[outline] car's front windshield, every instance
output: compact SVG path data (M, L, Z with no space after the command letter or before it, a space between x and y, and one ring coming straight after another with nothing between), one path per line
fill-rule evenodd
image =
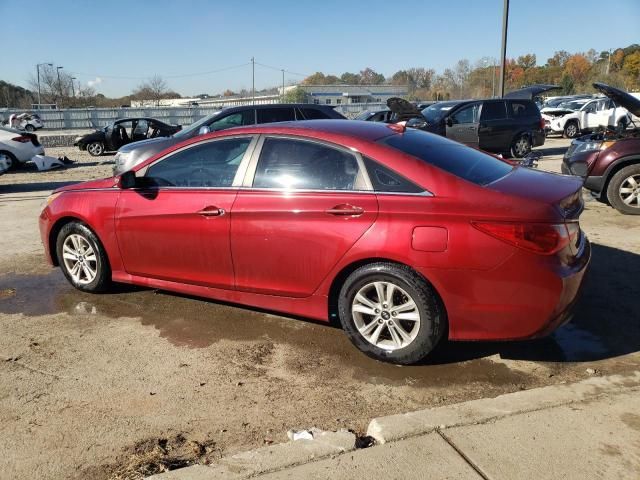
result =
M219 111L213 114L202 118L185 129L183 129L174 134L173 137L177 138L184 137L191 137L193 132L198 132L201 126L206 125L212 121L212 119L219 115L221 111Z
M424 116L428 123L433 124L437 123L457 104L449 102L443 102L441 103L437 103L426 108L422 112L423 116Z
M355 117L355 120L366 120L371 116L373 115L373 112L371 111L365 111Z

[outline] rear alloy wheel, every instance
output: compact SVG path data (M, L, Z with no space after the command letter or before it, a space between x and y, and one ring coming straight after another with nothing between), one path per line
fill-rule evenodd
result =
M110 282L110 271L108 261L104 250L95 234L86 226L79 222L72 222L63 226L58 235L56 243L57 258L65 276L73 286L80 290L91 292L97 292L106 290Z
M87 145L87 150L91 156L101 156L104 152L104 145L100 142L93 142Z
M363 266L352 273L346 280L340 292L339 305L339 313L341 324L355 346L368 355L379 360L400 364L410 364L418 362L428 355L439 342L444 332L444 316L440 302L433 289L427 282L410 268L396 264L379 262Z
M512 156L518 158L522 158L528 154L531 150L531 142L529 136L526 134L522 134L515 140L511 148L511 152L510 152Z
M33 125L29 124L28 123L25 127L25 130L28 132L33 132L35 131L35 127Z
M579 132L578 124L574 121L570 121L565 125L564 132L564 136L567 138L574 138L578 136Z
M634 164L626 167L617 172L612 178L608 185L607 196L610 203L615 209L624 214L631 214L640 215L640 164Z

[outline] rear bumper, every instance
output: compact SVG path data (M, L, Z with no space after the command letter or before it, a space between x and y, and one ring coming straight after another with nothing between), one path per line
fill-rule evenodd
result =
M532 146L535 147L544 145L546 136L545 134L545 130L542 129L538 131L534 131L532 135Z
M584 233L579 249L571 265L561 265L556 257L542 257L526 252L516 253L501 265L490 271L474 272L461 278L459 272L422 272L434 285L442 297L448 315L450 340L519 340L537 338L547 335L571 319L574 306L578 298L591 257L591 246Z

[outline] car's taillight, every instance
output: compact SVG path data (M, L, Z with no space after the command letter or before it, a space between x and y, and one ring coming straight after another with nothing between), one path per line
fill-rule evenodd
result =
M493 237L515 246L538 254L549 255L556 253L566 247L570 242L570 236L565 224L529 223L495 222L472 222L472 225L479 230Z
M10 140L18 142L22 143L26 143L31 142L31 138L27 136L18 136L20 137L15 137Z
M546 126L546 123L544 119L542 117L540 120L540 129L543 129L544 130Z

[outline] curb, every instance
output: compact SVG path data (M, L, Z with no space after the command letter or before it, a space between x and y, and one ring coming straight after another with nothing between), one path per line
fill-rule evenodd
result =
M280 470L351 451L355 449L355 434L344 430L336 432L322 432L315 434L313 440L300 440L259 448L255 450L244 452L228 457L224 457L214 464L207 466L198 465L184 468L153 476L148 478L158 480L193 480L220 479L231 480L248 478L260 474Z
M640 386L640 370L628 375L614 375L606 377L595 377L571 384L561 384L501 395L497 397L475 400L447 406L376 418L371 421L366 434L372 436L378 444L382 444L453 427L483 423L517 414L546 409L566 404L594 399L600 396Z
M518 414L531 412L588 400L640 387L640 370L627 375L614 375L606 377L594 377L575 383L549 386L441 407L401 414L375 418L369 424L367 435L374 437L378 445L443 430L447 428L479 424ZM344 430L337 432L322 432L314 436L314 440L301 440L264 447L223 458L210 466L196 465L149 477L155 480L238 480L277 471L330 457L355 450L355 435Z

